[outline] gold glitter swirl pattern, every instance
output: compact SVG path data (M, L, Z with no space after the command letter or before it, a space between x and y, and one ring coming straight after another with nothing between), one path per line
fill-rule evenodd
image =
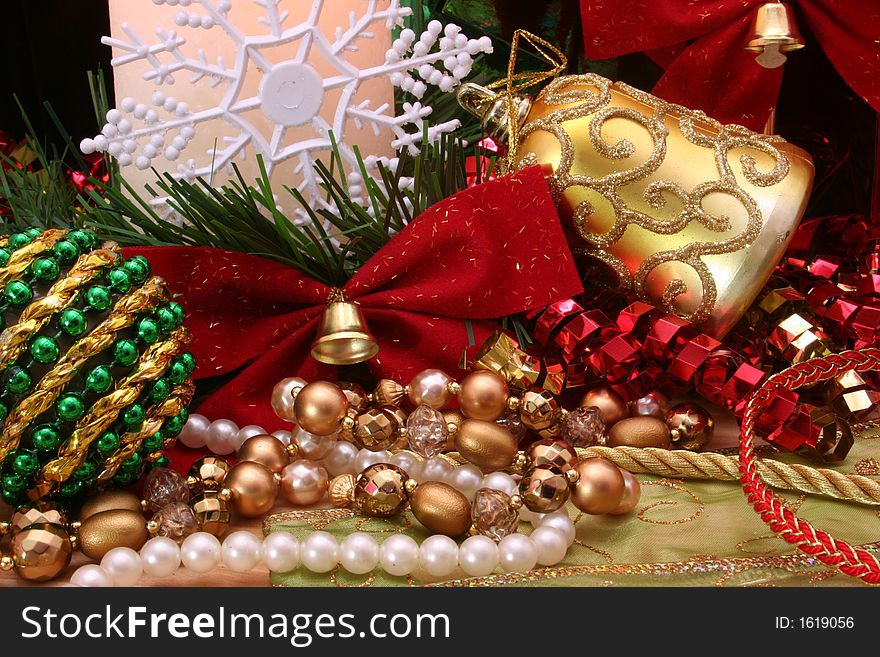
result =
M191 339L190 334L184 327L179 327L165 340L151 345L142 356L135 371L119 382L115 390L96 401L89 411L77 424L69 439L59 451L58 457L48 462L42 469L40 483L28 493L33 500L43 497L58 483L65 481L82 463L92 442L115 421L120 411L136 401L147 383L160 377L166 370L174 356L181 352Z
M600 233L591 228L590 221L597 209L588 201L581 201L573 209L574 226L579 235L591 246L583 251L605 262L620 275L622 283L644 299L646 282L651 272L667 262L684 263L696 273L701 285L699 305L688 313L676 307L676 299L688 291L686 283L677 277L667 281L660 300L667 311L681 315L698 324L707 320L715 308L718 293L715 279L702 257L735 252L753 243L761 232L764 217L755 199L739 185L728 157L732 149L747 148L768 155L775 162L769 171L758 171L756 157L747 153L739 157L742 177L759 188L775 185L785 178L791 168L787 157L774 146L781 139L757 134L739 125L723 125L700 112L667 102L624 84L617 85L618 89L646 106L647 113L632 108L612 106L612 82L594 73L556 78L539 94L537 101L549 106L577 104L560 108L527 122L520 130L520 141L538 131L552 134L559 143L560 155L559 162L548 182L557 204L568 187L581 187L596 192L610 205L614 221L610 228ZM666 159L668 130L666 120L676 118L686 141L713 151L718 178L704 182L689 192L670 180L653 181L644 190L641 197L650 208L661 209L667 205L667 196L677 199L683 207L670 220L658 220L631 207L620 195L621 188L644 180L656 172ZM731 221L727 216L716 216L705 210L702 204L709 195L730 196L745 209L747 216L745 227L737 234L719 241L694 241L678 248L658 252L644 258L634 272L609 250L632 224L657 235L675 235L694 221L714 232L730 231ZM588 126L590 144L600 157L619 161L636 155L636 146L624 137L611 144L603 138L603 128L611 120L627 121L647 131L653 144L650 152L640 163L596 177L573 173L577 153L571 128L563 124L591 115ZM536 160L535 153L521 153L515 168L521 168Z
M641 482L642 487L651 486L661 486L685 493L697 504L696 510L687 516L671 520L659 520L648 517L648 512L657 507L662 506L677 506L678 502L674 500L662 500L651 503L639 510L637 517L642 521L650 524L663 525L674 525L683 524L694 521L702 515L705 509L705 503L695 494L680 483L672 480L663 479L658 481L651 481Z
M53 367L42 378L33 392L19 403L8 415L0 433L0 462L12 450L17 447L24 432L34 419L49 409L63 390L87 361L112 345L118 332L132 325L137 314L153 309L160 302L169 298L162 279L154 277L141 287L120 298L110 313L91 333L74 343Z
M67 234L68 230L58 229L52 229L44 232L30 243L14 251L5 266L0 268L0 286L4 285L10 281L20 277L30 266L35 258L42 253L49 250Z
M99 481L106 481L114 476L123 462L134 454L140 447L143 440L153 435L160 430L165 418L177 416L191 401L194 391L194 384L190 379L182 384L175 387L169 397L162 402L151 407L147 412L147 416L140 430L136 432L128 432L121 437L120 448L113 455L106 459L102 470L96 478Z
M77 298L80 288L91 279L100 274L105 267L117 261L121 255L117 244L80 256L69 272L52 286L45 296L29 304L22 312L17 322L4 330L0 336L0 369L4 368L17 358L29 339L46 325L53 315L70 306Z

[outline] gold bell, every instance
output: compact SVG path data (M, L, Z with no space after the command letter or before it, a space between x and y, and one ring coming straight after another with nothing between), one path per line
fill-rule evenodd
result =
M323 312L317 336L311 346L311 356L323 364L344 365L363 362L378 354L379 346L374 337L369 331L364 317L358 305L345 299L341 292L335 291L330 296Z
M508 144L508 107L506 98L483 86L473 83L463 83L456 94L457 100L464 109L480 119L487 136L503 144ZM519 125L523 124L530 111L532 102L529 97L521 95L513 95L513 104Z
M776 68L780 66L787 60L783 53L803 48L805 44L798 30L792 9L788 4L781 2L768 2L756 8L753 15L750 33L752 37L745 46L746 50L760 53L756 59L759 64L766 68Z

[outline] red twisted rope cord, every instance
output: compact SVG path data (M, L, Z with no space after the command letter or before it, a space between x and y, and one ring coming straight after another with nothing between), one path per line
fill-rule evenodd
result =
M749 501L765 523L775 532L807 554L813 555L824 563L871 584L880 584L880 562L873 554L836 539L823 531L814 529L810 523L799 518L778 499L763 482L757 472L757 461L752 442L754 424L778 388L794 389L828 380L847 370L862 372L880 369L880 348L867 348L860 350L850 350L824 357L815 358L792 366L770 377L757 389L748 402L742 420L740 443L741 482Z

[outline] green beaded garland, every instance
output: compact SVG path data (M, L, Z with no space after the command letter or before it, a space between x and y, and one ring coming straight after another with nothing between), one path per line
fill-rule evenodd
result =
M111 270L108 275L108 283L116 292L125 293L131 289L132 285L132 279L130 274L124 269L119 268Z
M11 253L5 248L0 248L0 267L4 267L8 263Z
M164 438L161 433L157 433L145 439L142 443L141 450L149 454L157 451L161 449L164 443Z
M94 248L96 244L96 235L91 231L82 229L80 230L75 230L68 233L67 237L77 245L83 251Z
M91 370L86 377L85 386L90 391L98 393L103 393L110 389L113 383L113 378L109 368L104 365L98 365Z
M31 302L33 298L33 291L30 285L24 281L18 280L13 280L6 284L4 291L4 296L7 302L14 306L22 306Z
M55 449L61 444L61 434L59 429L56 425L50 424L45 424L34 429L31 439L35 448L41 451L50 451Z
M156 320L149 318L143 318L138 324L138 338L144 343L148 345L155 343L160 338L160 330L159 325Z
M169 369L169 373L168 376L171 382L175 385L180 385L187 379L188 375L186 365L182 362L178 360L173 363Z
M57 360L60 354L60 349L56 340L48 336L39 336L32 341L30 348L30 353L32 357L36 362L44 364L52 363Z
M140 425L146 417L144 408L139 404L133 404L123 411L122 419L124 423L130 427Z
M10 392L18 395L26 393L30 389L32 382L32 378L28 371L19 367L17 367L10 370L6 385L6 389Z
M73 263L79 255L80 251L77 245L71 241L61 240L54 245L53 250L54 253L61 263L65 265Z
M161 402L168 398L172 390L172 386L166 379L161 379L153 383L149 393L149 399L151 403L156 404Z
M119 449L120 443L119 437L114 433L109 431L102 434L98 439L96 443L96 447L101 454L105 456L109 456L117 450Z
M136 256L128 260L122 265L131 276L133 281L137 284L143 283L150 274L150 267L146 260L141 256Z
M172 437L177 436L182 429L185 422L183 420L180 416L166 418L162 426L162 430L165 435Z
M48 257L39 257L31 264L31 272L37 280L44 282L55 280L58 276L60 272L60 268L55 259Z
M27 234L22 232L23 233L15 233L9 236L7 243L9 248L16 250L21 248L31 243L34 239Z
M60 397L56 403L56 412L61 420L70 422L74 422L82 418L86 411L86 406L81 396L76 393L69 393Z
M110 308L112 301L112 297L110 291L104 286L95 285L89 288L86 292L86 301L89 306L95 310L103 312Z
M58 323L61 330L71 337L77 337L81 335L85 332L88 324L85 314L79 309L75 308L71 308L63 311L59 316Z
M87 481L93 478L96 474L97 466L93 463L89 461L85 461L73 474L73 478L80 481Z
M39 468L40 463L35 453L29 451L19 450L12 457L11 465L14 472L23 476L30 476L36 473Z
M125 339L117 342L114 347L114 361L118 364L127 367L133 365L138 359L138 348L136 343L132 340Z

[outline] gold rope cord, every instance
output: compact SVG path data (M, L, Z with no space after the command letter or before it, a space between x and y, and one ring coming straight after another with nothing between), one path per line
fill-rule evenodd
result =
M28 494L33 499L38 499L49 493L55 484L65 481L82 463L92 442L113 423L122 409L136 401L147 383L161 377L171 361L192 339L185 327L179 327L164 341L151 345L141 358L136 371L118 383L114 391L98 400L78 423L70 438L59 451L59 456L46 464L42 469L40 482Z
M579 458L600 457L610 460L623 469L633 473L643 473L675 478L733 481L738 481L740 477L738 458L711 452L693 452L685 450L668 450L656 448L613 447L594 446L587 448L577 448ZM861 475L846 474L827 469L818 469L798 464L789 465L772 459L760 459L758 468L761 475L771 487L821 495L841 500L871 505L880 505L880 483ZM443 455L455 464L467 463L457 452L451 452Z
M154 277L141 287L119 299L110 313L91 333L74 343L50 371L43 376L35 390L12 410L4 422L0 436L0 462L11 451L17 447L25 430L35 418L49 409L63 390L87 361L109 347L115 339L117 333L133 324L136 314L151 310L159 302L168 298L167 291L161 279Z
M17 358L29 339L38 332L48 323L52 316L70 306L77 298L80 287L98 275L107 266L117 261L122 256L115 243L112 247L97 250L80 256L68 273L51 287L45 296L31 303L23 310L16 323L9 326L0 334L0 369L5 368Z
M190 379L174 388L170 396L162 402L151 407L147 413L147 418L139 431L126 433L121 439L121 448L105 461L103 469L96 479L100 481L108 480L114 476L123 462L135 453L140 447L143 440L158 432L166 418L176 416L189 404L194 392L194 384Z
M0 268L0 285L4 285L10 281L20 277L28 268L36 256L50 249L67 234L68 230L54 229L45 232L29 244L13 252L5 266Z

